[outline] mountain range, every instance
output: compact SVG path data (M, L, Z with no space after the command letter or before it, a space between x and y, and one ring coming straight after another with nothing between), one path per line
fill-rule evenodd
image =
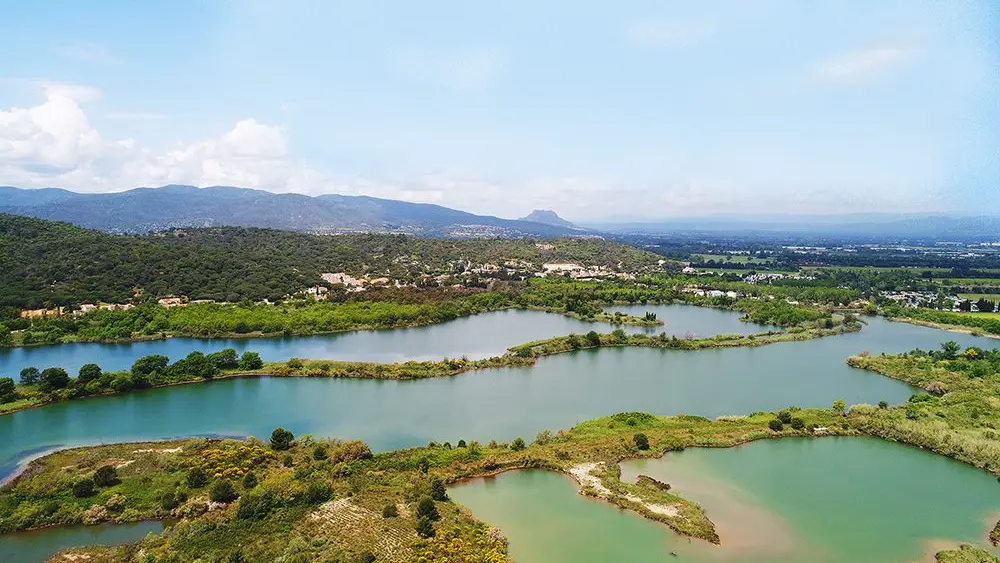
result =
M537 221L531 216L517 220L474 214L431 204L415 203L364 196L280 194L259 190L220 186L201 188L179 185L169 185L157 188L138 188L122 192L85 194L56 188L32 189L0 187L0 212L66 222L89 228L120 233L140 233L176 227L241 226L323 233L366 232L398 232L418 235L467 238L500 236L505 237L531 236L550 237L594 234L564 221L552 212L542 214Z

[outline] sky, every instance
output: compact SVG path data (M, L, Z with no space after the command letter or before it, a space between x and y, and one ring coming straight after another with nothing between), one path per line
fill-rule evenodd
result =
M343 1L329 0L19 1L0 0L0 184L104 192L167 184L230 185L280 192L360 194L444 205L478 213L515 217L543 207L576 221L627 220L723 214L825 214L871 212L1000 213L1000 4L988 1L663 1L591 2Z

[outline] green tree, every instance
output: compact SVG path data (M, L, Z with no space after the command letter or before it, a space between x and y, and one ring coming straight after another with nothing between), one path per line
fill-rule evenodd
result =
M75 497L80 498L86 498L94 495L95 491L94 480L87 478L75 482L72 487L72 492Z
M17 396L16 387L12 378L4 377L0 379L0 403L13 402Z
M42 390L47 391L52 391L64 388L69 384L70 378L65 369L57 367L51 367L45 369L40 373L39 380Z
M291 358L285 363L289 369L296 370L301 369L304 365L302 360L298 358Z
M146 379L162 374L167 367L169 363L168 357L161 355L148 355L137 359L132 365L131 373L135 376Z
M263 362L257 352L247 351L242 354L238 364L239 369L244 370L256 370L263 367Z
M313 451L313 458L319 461L328 459L328 454L326 448L321 444L316 444Z
M600 346L600 336L597 332L592 330L587 333L586 336L587 341L590 346Z
M208 481L207 475L205 473L201 468L196 466L191 468L186 475L186 483L191 488L199 488L204 486Z
M888 408L889 405L887 401L883 400L879 401L878 406L879 408L884 410Z
M431 483L431 498L436 501L444 502L449 500L445 487L441 479L434 477Z
M956 358L958 353L961 348L959 344L954 341L949 341L941 344L941 354L942 358L948 360L952 360Z
M778 419L776 418L769 421L768 426L772 431L779 432L783 430L783 423Z
M227 479L221 479L214 481L209 489L209 497L211 501L229 504L236 500L238 496L231 482Z
M777 418L784 424L789 424L792 419L792 415L790 411L787 410L783 410L778 413Z
M638 433L633 436L633 441L636 447L640 450L648 450L650 446L647 436L643 433Z
M232 369L238 367L238 358L236 350L232 348L227 348L207 356L213 361L219 369Z
M845 401L841 399L838 399L834 401L832 406L833 410L842 415L844 414L846 407Z
M160 496L160 503L161 507L165 510L170 511L176 508L180 505L180 503L173 491L165 491Z
M40 376L40 371L35 367L25 367L20 372L20 383L24 385L32 385L38 383Z
M513 440L510 447L512 451L520 451L525 449L526 445L524 440L522 437L518 437Z
M427 518L430 520L439 520L440 515L432 498L428 497L424 497L418 504L417 513L416 512L418 518Z
M803 419L798 417L792 417L790 423L792 428L800 431L805 428L805 424Z
M13 338L10 329L4 324L0 323L0 348L12 347L13 343Z
M78 373L78 382L85 383L97 379L102 375L102 369L97 364L91 363L82 365Z
M416 527L416 531L421 538L429 538L435 536L435 531L431 519L424 516L419 518Z
M398 517L399 513L396 504L388 504L383 507L382 514L383 518L393 518Z
M120 482L115 466L111 465L106 465L97 469L93 478L95 485L102 487L110 487Z
M271 436L270 444L272 449L278 451L289 450L294 440L294 435L289 431L280 427L274 429Z

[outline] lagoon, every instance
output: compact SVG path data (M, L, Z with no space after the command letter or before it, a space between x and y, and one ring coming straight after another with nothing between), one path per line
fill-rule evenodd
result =
M896 352L916 347L935 348L942 339L954 338L968 346L982 339L873 318L862 332L800 342L789 342L754 348L709 349L694 351L638 348L601 348L543 358L532 368L483 370L453 377L413 381L312 378L266 378L233 379L149 390L123 395L65 402L0 416L0 478L11 474L26 458L59 447L203 435L268 436L273 428L280 425L296 433L365 440L376 452L425 444L430 441L531 439L539 430L565 428L592 418L623 411L716 416L790 407L826 407L839 397L848 403L903 402L916 390L902 383L846 366L845 358L862 350Z
M7 563L38 563L47 559L59 551L72 547L91 545L121 545L138 541L150 533L161 533L165 526L160 522L140 522L129 524L114 524L108 523L92 526L73 526L14 533L0 536L0 561Z
M694 563L730 562L735 563L871 563L919 561L963 542L986 548L986 534L1000 513L1000 486L990 474L947 458L907 446L868 438L787 439L762 441L727 449L690 448L655 460L634 460L624 463L622 479L631 480L643 473L673 485L673 492L701 504L721 535L721 547L678 536L665 526L601 502L577 495L575 482L563 475L541 471L521 471L459 485L449 490L453 500L471 509L479 519L499 527L509 540L511 557L522 563L646 562L678 559Z

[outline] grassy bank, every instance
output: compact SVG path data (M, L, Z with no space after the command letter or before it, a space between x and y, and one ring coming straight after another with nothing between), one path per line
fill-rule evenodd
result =
M0 532L59 525L182 517L183 521L162 536L146 538L138 547L156 562L194 559L268 561L284 556L286 561L358 561L370 551L380 561L452 561L454 548L478 561L505 561L502 538L446 499L441 485L515 469L536 468L565 472L579 480L582 492L662 522L679 533L714 543L721 540L699 506L647 482L622 483L616 465L626 458L663 456L664 452L692 446L725 447L765 438L809 435L809 429L773 431L768 426L777 415L768 412L714 421L694 416L659 417L642 413L626 413L585 422L567 431L540 433L533 442L441 444L373 455L363 443L298 438L285 450L282 442L193 439L170 442L108 445L60 451L31 462L24 473L0 492ZM838 425L839 416L833 410L804 410L794 413L811 426L828 426L836 433L855 433ZM420 503L432 505L439 519L420 524ZM110 560L123 560L135 548L115 548ZM231 494L218 495L223 480L231 485Z

